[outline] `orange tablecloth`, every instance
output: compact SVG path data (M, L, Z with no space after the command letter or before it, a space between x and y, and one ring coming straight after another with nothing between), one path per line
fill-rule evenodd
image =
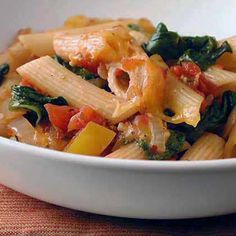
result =
M40 236L53 235L68 236L80 235L93 236L107 235L112 236L120 235L118 236L141 236L145 235L150 236L154 235L161 236L167 235L182 236L188 236L215 235L219 236L236 235L236 215L232 215L205 219L171 221L151 220L138 220L110 217L91 214L67 209L42 202L16 192L0 185L0 236L22 236L20 235Z

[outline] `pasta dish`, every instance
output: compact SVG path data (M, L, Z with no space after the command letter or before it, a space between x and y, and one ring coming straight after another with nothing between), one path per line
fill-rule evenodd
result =
M7 50L0 54L0 135L13 140L37 146L71 153L112 158L150 160L202 160L219 159L236 157L236 37L218 40L211 36L181 36L177 32L169 30L164 23L159 23L156 27L147 19L101 19L82 16L74 16L67 19L62 27L42 32L34 32L29 28L21 29Z

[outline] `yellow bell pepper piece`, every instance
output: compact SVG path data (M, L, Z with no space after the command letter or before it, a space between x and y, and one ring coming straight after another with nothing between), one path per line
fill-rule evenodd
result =
M115 136L116 134L115 132L107 128L97 124L93 122L89 122L85 128L74 138L66 148L65 151L71 153L89 155L96 155L96 156L100 155L111 142Z

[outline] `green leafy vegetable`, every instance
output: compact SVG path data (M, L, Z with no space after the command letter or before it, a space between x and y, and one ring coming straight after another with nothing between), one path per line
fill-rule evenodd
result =
M135 24L128 24L128 28L135 31L140 31L140 29L139 25Z
M84 68L80 67L74 67L69 64L69 62L64 61L62 58L56 55L52 57L54 58L53 59L63 66L67 68L67 69L80 76L86 80L90 80L95 78L98 76L90 72Z
M228 42L226 41L219 47L215 38L210 36L206 36L198 37L200 36L192 37L187 36L181 37L177 32L169 31L163 23L159 23L157 27L155 32L148 43L143 47L149 56L154 54L158 54L166 61L172 60L176 60L180 63L184 61L191 61L195 63L204 71L209 67L214 64L219 57L226 52L233 52Z
M159 54L165 61L173 59L177 59L181 56L181 52L183 52L179 46L180 46L181 37L175 32L169 31L168 30L166 26L162 23L159 23L157 26L156 31L153 35L150 40L144 47L148 55Z
M12 97L9 104L9 110L13 110L24 109L31 111L33 113L33 117L37 119L35 121L36 125L41 119L47 117L47 113L44 107L45 104L50 103L56 105L68 105L67 101L62 97L57 97L53 98L46 96L44 96L40 94L30 87L20 86L14 85L16 86L12 86Z
M166 151L163 153L157 154L152 152L152 151L149 145L146 141L142 140L138 142L138 144L144 151L147 157L151 160L168 160L174 155L178 153L182 150L183 145L185 141L185 136L182 132L176 131L169 131L171 132L166 144Z
M211 52L206 50L197 51L193 49L189 49L185 51L183 55L179 58L179 62L186 61L191 61L200 66L201 70L205 71L206 70L212 65L215 64L217 59L226 52L232 52L231 48L228 42L226 41L218 48L213 49L211 50L215 50Z
M218 101L214 101L212 105L208 107L204 114L202 115L201 119L198 124L195 128L186 124L176 125L176 129L185 133L186 137L189 142L193 143L207 131L212 132L217 132L225 123L226 122L229 115L233 109L236 105L236 93L231 91L227 91L223 93L221 105Z
M0 68L0 86L3 81L4 77L9 71L9 69L10 69L8 64L5 63L1 65Z

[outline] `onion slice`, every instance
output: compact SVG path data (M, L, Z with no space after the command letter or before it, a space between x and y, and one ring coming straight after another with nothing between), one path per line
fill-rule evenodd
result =
M152 146L157 146L158 150L158 152L162 153L165 152L166 148L166 143L167 137L169 133L166 127L165 127L163 122L159 117L149 116L149 125L151 133L151 137L150 144Z
M28 120L23 117L21 117L9 123L8 127L12 132L12 136L15 136L18 141L29 144L38 146L45 147L48 145L48 141L46 136L41 132L37 129L32 126Z

